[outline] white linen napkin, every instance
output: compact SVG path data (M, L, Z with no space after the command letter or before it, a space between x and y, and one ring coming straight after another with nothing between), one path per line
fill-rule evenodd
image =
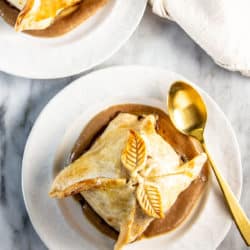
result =
M225 68L234 71L238 71L245 75L250 76L250 0L149 0L154 13L160 16L174 21L184 29L190 37L206 51L213 59L216 63Z

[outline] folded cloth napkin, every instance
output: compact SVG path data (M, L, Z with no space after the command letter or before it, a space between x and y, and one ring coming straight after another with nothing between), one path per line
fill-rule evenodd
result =
M160 16L174 21L184 29L191 38L211 56L216 63L225 68L234 71L238 71L245 75L250 76L250 0L169 0L149 0L154 13Z

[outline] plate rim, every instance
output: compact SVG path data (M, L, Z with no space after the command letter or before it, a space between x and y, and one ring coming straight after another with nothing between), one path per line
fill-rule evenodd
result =
M171 70L161 67L148 66L140 65L118 65L116 66L111 66L102 68L91 72L73 81L68 85L62 89L55 95L48 102L43 108L37 117L33 125L26 142L22 162L22 172L21 176L22 182L22 193L26 209L33 227L36 232L46 246L49 247L47 243L43 238L42 234L36 226L30 214L29 206L28 206L25 192L24 187L24 175L25 157L29 148L29 142L31 141L32 135L36 127L43 115L48 110L50 105L54 102L57 97L64 94L68 89L73 88L72 85L75 85L79 83L86 77L92 76L92 75L100 73L104 71L110 71L119 69L124 70L139 69L159 71L162 71L175 74L177 76L179 76L197 89L202 93L206 95L206 96L216 109L217 112L222 116L226 123L231 133L233 141L237 151L237 159L239 162L239 166L238 170L239 176L239 180L238 192L234 193L237 199L240 200L242 192L243 182L243 178L242 161L240 149L238 141L232 125L223 111L219 106L207 92L201 88L195 83L187 79L183 76ZM224 240L230 229L233 221L231 220L225 229L223 234L221 234L216 245L216 249L221 243Z
M135 21L133 22L133 26L130 27L122 38L117 39L111 42L115 45L108 50L109 52L104 53L100 56L94 61L86 66L82 66L78 69L73 69L65 71L61 70L61 71L53 72L46 73L42 72L33 74L31 70L26 70L24 73L19 70L13 70L9 68L2 64L0 59L0 71L12 75L25 78L36 79L42 79L47 80L64 78L65 77L69 77L80 74L92 69L97 66L105 62L120 50L126 43L131 37L134 33L139 25L144 15L147 5L147 0L140 0L142 7L140 12L134 17ZM0 20L0 26L5 25L9 26L4 20ZM97 32L98 32L101 27L97 27ZM39 38L35 38L38 40L35 40L39 42ZM40 39L46 40L44 37ZM53 41L53 38L47 38L50 39ZM58 37L54 39L61 39ZM82 23L78 26L83 25ZM63 51L63 45L62 48Z

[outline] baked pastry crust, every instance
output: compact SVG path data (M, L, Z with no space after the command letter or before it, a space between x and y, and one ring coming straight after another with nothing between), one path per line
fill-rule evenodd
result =
M55 37L60 36L72 30L92 16L102 7L109 1L107 0L83 0L77 9L68 15L62 16L58 16L53 24L47 28L43 30L37 30L25 31L25 33L35 36L44 37ZM4 0L0 0L0 14L7 23L14 27L20 11L13 7Z
M111 121L105 130L86 153L61 172L56 178L52 186L50 193L52 197L60 198L80 192L91 206L107 223L120 232L118 240L114 249L120 249L123 245L133 241L141 235L155 218L163 218L165 214L173 205L181 192L187 188L193 180L197 178L206 160L205 154L198 155L194 160L184 164L181 162L180 158L173 149L155 130L157 117L153 115L147 115L138 119L138 116L130 114L119 114L115 119ZM136 154L136 161L130 159L132 154ZM125 156L129 155L129 165ZM106 184L111 180L113 185ZM141 146L137 149L136 148L136 143ZM138 158L136 151L140 153ZM130 149L132 144L133 149Z

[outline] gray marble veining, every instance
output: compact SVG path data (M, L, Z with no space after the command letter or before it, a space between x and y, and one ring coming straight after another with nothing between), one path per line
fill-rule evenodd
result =
M200 86L212 96L227 116L232 124L237 136L242 154L243 172L243 190L241 200L241 204L250 217L250 200L247 191L250 187L250 155L248 151L250 147L250 79L235 73L229 72L220 68L178 27L173 23L162 19L153 15L148 9L139 27L132 37L122 49L109 60L95 69L115 65L140 64L162 67L175 71L185 76ZM33 80L16 77L0 72L0 250L42 250L47 249L35 232L31 224L24 205L21 188L21 162L26 139L35 120L45 105L54 95L78 76L55 80ZM222 250L233 249L231 250L247 249L234 224L229 233L218 249Z

